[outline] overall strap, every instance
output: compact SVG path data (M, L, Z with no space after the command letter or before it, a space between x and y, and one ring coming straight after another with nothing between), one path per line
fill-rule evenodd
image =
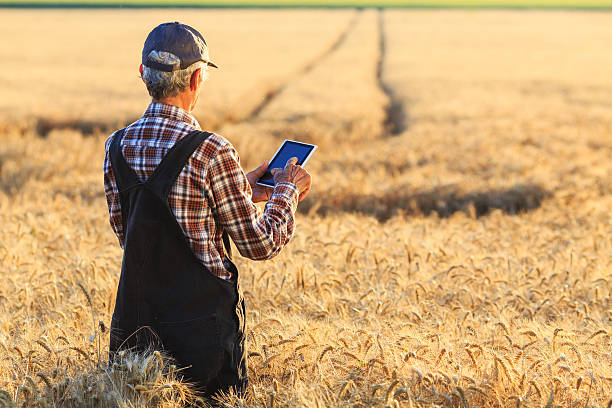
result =
M113 172L119 192L124 191L140 183L136 174L126 161L121 151L120 143L124 135L125 128L116 132L111 143L109 150L110 159Z
M201 144L205 140L212 134L196 130L191 132L182 138L169 150L146 182L165 202L171 190L181 172L194 152Z
M191 132L178 141L166 154L151 176L146 182L156 194L166 202L169 194L178 177L195 151L212 133L195 130ZM225 230L222 235L223 242L227 255L231 260L231 248L228 234Z

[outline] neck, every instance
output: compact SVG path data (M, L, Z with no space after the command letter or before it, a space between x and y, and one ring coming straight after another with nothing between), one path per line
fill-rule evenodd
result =
M156 102L168 105L176 106L181 108L189 113L193 110L193 99L184 93L177 94L179 95L158 99L153 99L153 102Z

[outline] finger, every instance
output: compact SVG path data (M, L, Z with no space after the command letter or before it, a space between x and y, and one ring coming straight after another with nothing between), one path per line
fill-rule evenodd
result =
M275 169L271 169L270 172L273 176L278 172L282 170L283 169L277 168L273 168Z
M268 166L268 161L266 160L258 167L254 170L253 171L253 172L257 177L258 178L264 174L267 170Z
M297 157L293 157L289 159L286 164L286 167L290 165L294 165L297 164L298 160Z

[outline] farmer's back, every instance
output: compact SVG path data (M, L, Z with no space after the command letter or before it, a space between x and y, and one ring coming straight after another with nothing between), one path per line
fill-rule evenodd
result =
M228 141L218 135L202 132L197 121L190 113L196 102L210 62L203 37L190 27L175 23L159 25L149 36L143 51L142 77L153 99L142 118L109 138L106 145L105 184L111 223L124 250L124 258L111 329L110 355L122 347L141 349L154 345L166 349L185 370L185 376L208 394L231 387L241 390L246 383L246 362L244 356L244 307L238 286L238 272L223 245L231 237L241 254L252 259L268 259L276 255L292 236L298 194L305 195L310 185L310 177L303 169L290 163L275 173L275 189L265 190L253 182L268 169L265 164L246 176L241 168L237 152ZM263 213L252 202L268 200Z

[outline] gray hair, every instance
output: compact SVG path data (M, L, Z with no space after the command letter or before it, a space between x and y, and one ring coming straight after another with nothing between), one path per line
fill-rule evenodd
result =
M145 83L150 96L157 100L171 96L175 96L189 86L191 76L198 68L202 68L201 73L201 82L205 81L208 76L208 69L207 65L201 62L197 62L184 69L171 72L160 71L144 66L142 77ZM180 62L180 59L174 54L167 52L154 50L149 54L149 58L157 62L165 64L175 64Z

